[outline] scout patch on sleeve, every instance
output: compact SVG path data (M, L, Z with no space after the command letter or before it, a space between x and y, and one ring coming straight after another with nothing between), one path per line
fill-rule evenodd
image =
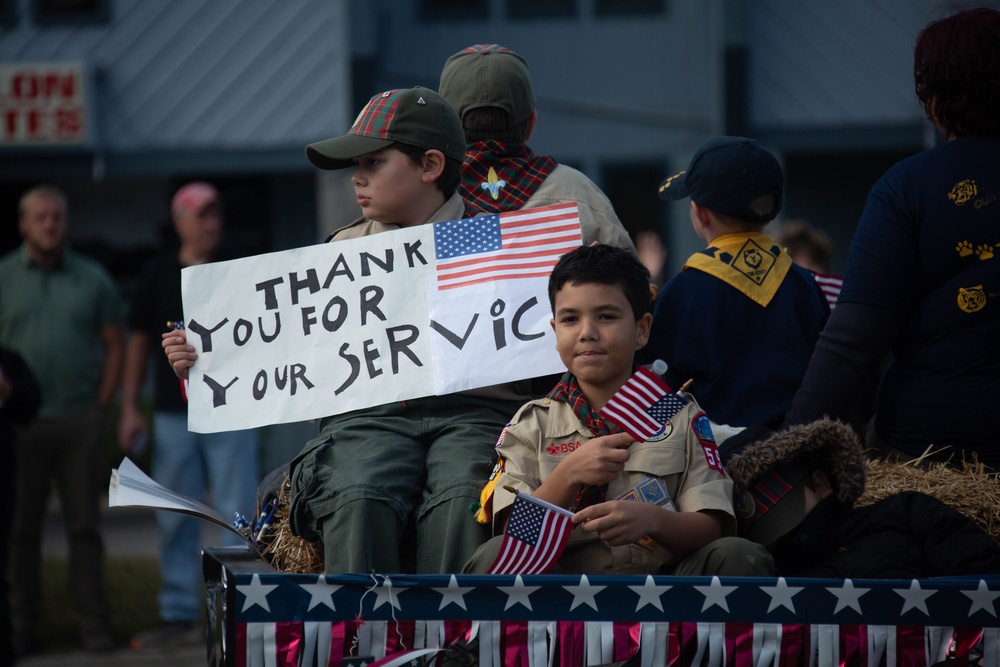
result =
M738 519L749 519L754 515L756 508L753 498L749 491L741 489L734 494L734 510Z
M502 444L504 435L511 425L509 422L503 428L495 446L495 448L492 459L493 468L489 477L489 481L493 481L504 470L503 459L497 450L500 446Z
M499 448L503 441L504 436L506 432L511 426L512 424L508 422L503 428L494 447Z
M704 413L700 413L693 418L691 423L691 427L697 438L704 452L708 466L720 472L725 475L725 470L722 464L717 445L711 429L710 423Z

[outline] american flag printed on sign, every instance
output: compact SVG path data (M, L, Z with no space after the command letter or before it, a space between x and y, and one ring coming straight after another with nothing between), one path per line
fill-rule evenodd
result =
M676 392L672 392L668 384L652 371L644 367L640 367L599 412L604 417L610 420L642 443L662 432L664 427L688 402L687 398Z
M568 541L572 526L572 513L565 509L523 493L516 494L499 553L487 574L544 574L560 557Z
M486 282L521 278L546 277L562 255L582 244L582 240L577 205L573 203L508 212L498 214L437 223L433 224L438 290L444 290Z

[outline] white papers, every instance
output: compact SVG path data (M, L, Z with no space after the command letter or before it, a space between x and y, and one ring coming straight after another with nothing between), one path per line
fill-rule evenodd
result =
M229 530L249 542L246 536L241 533L216 510L200 502L169 490L155 482L128 458L124 458L117 469L113 469L109 489L109 507L139 506L181 512L208 520Z

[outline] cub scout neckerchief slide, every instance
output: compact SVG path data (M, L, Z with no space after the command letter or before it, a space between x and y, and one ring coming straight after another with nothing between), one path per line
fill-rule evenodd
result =
M738 290L763 307L767 307L792 265L789 255L767 235L751 232L724 235L715 239L709 247L693 255L688 259L683 268L695 268L718 278Z

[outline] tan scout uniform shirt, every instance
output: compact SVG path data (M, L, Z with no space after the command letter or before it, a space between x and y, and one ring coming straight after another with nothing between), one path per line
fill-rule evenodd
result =
M329 242L365 237L401 228L395 224L388 224L362 217L335 231L329 238ZM464 205L460 196L455 192L424 224L462 219L464 213Z
M589 245L595 241L636 252L633 242L617 216L609 199L586 175L571 167L560 164L544 179L535 192L525 203L522 209L535 208L564 203L577 202L583 240L583 245Z
M725 514L723 521L723 535L732 535L736 531L732 502L732 482L726 475L708 466L706 455L691 426L693 420L703 413L693 400L671 420L672 429L665 439L655 442L633 443L629 449L630 457L623 472L608 485L607 499L611 501L650 476L662 479L678 511L687 512L717 510ZM497 449L506 463L493 495L494 532L503 532L503 526L495 517L513 503L514 496L504 486L532 493L570 452L596 437L576 416L568 403L547 399L530 401L518 411ZM651 550L635 545L613 547L578 526L573 529L568 545L558 565L566 573L585 572L589 574L640 574L655 573L678 560L657 543Z

